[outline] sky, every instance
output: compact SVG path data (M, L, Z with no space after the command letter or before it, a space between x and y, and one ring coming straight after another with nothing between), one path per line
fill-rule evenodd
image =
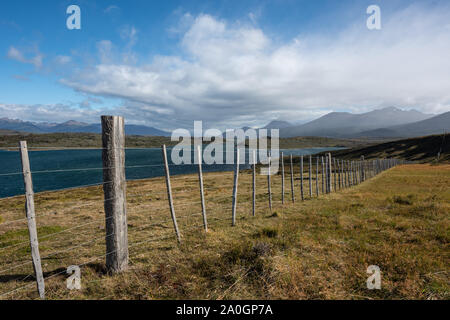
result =
M260 1L232 0L197 1L97 0L0 1L0 116L29 121L61 122L72 120L95 123L102 114L123 115L128 123L143 124L165 130L192 127L193 120L203 120L205 127L223 129L244 126L261 126L272 120L284 120L299 123L308 121L333 111L360 113L389 106L435 114L450 111L450 1L359 0L319 1L287 0ZM368 5L379 5L381 16L381 30L368 30L366 22ZM70 5L78 5L81 11L81 29L69 30L65 22L70 15L65 12Z

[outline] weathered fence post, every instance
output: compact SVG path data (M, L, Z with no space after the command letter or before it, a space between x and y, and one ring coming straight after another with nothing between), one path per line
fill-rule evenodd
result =
M346 163L347 179L347 188L350 188L351 187L350 180L350 160L348 160L346 161L347 165Z
M104 204L106 227L106 267L109 272L115 273L123 271L127 269L129 256L128 250L126 192L125 163L125 126L123 117L115 116L101 116L102 132L102 142L103 178Z
M38 292L41 299L45 299L45 286L40 257L38 239L36 224L35 211L34 195L31 171L28 153L27 142L25 141L20 141L19 145L21 158L23 178L26 197L26 201L25 205L26 213L29 235L32 259L32 262L36 278Z
M198 160L198 171L199 179L200 195L201 199L202 213L203 221L205 232L208 232L206 209L204 195L203 175L202 174L202 161L203 163L202 157L201 146L197 146Z
M363 154L361 157L361 180L362 182L366 180L365 173L365 159Z
M336 158L333 158L333 167L334 171L333 169L334 185L334 191L337 191L337 179L336 181L337 175L337 169L338 167L336 165Z
M349 183L349 187L352 187L353 183L352 176L352 161L348 160L348 175Z
M253 156L252 175L253 192L252 197L253 199L252 204L252 212L254 217L256 214L256 150L253 150Z
M316 157L316 195L318 198L319 194L319 157Z
M350 186L353 186L354 184L354 178L353 165L353 161L350 161L350 172L349 170L350 176Z
M165 171L166 179L166 184L171 215L177 239L179 243L181 242L181 238L178 227L173 202L173 201L170 178L170 174L167 155L166 147L164 144L162 147L163 158Z
M282 151L281 153L281 171L282 185L281 189L282 197L282 204L284 204L285 196L285 180L284 163L284 155Z
M313 156L309 155L309 190L310 198L312 198L312 157Z
M321 156L321 164L322 168L321 172L322 180L322 194L325 194L325 184L324 175L325 172L324 168L325 170L324 158L325 157Z
M328 157L326 154L325 159L325 193L329 193L328 187L329 185L328 180L329 176L328 167Z
M304 169L303 166L303 155L301 155L300 160L300 175L301 191L301 198L303 202L304 200L304 194L303 179L304 181L303 176Z
M232 210L232 226L235 226L236 222L236 218L237 198L238 185L239 167L239 148L237 148L236 153L236 163L234 175L234 184L233 191Z
M269 208L272 212L272 202L271 185L271 156L269 153L268 160L268 172L267 170L268 178L268 192Z
M346 165L345 160L341 160L341 164L342 178L342 185L343 189L347 188L346 181Z
M332 191L332 158L331 153L328 153L328 181L328 193L331 193Z
M290 165L291 181L291 196L292 202L295 202L294 185L294 178L293 167L293 163L292 154L290 154Z

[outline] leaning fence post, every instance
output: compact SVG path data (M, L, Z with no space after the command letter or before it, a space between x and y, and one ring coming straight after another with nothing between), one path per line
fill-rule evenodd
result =
M236 164L234 176L233 198L232 201L232 226L235 226L236 222L236 217L237 197L238 186L239 166L239 148L237 148L236 157Z
M301 155L300 160L300 175L301 191L301 197L302 201L304 200L303 177L303 170L304 172L303 163L303 155Z
M290 154L290 165L291 181L291 194L292 202L295 202L294 185L294 181L293 166L292 154Z
M177 240L180 244L181 238L178 227L173 202L173 201L170 178L170 174L167 155L166 146L162 144L162 149L164 165L166 178L166 184L171 215L177 239Z
M38 239L36 224L35 212L34 195L30 165L28 154L27 143L26 141L20 141L19 145L22 165L22 169L26 198L26 204L25 204L29 235L32 259L33 266L36 278L38 292L41 299L45 299L45 286L40 257Z
M253 211L252 209L253 216L255 216L256 206L256 150L253 150L253 157L252 176L253 192L252 196L253 200L252 203L253 203L252 207Z
M102 130L102 143L103 177L104 205L106 224L106 267L108 271L114 273L123 271L127 269L129 256L128 249L127 222L126 193L125 162L125 131L124 118L117 116L101 116Z
M205 232L208 232L207 219L205 203L204 194L203 178L202 171L202 161L203 163L202 157L201 146L197 146L198 158L198 171L199 179L200 191L202 210L203 221Z
M285 181L284 164L284 155L282 151L281 153L281 167L282 185L281 189L282 197L282 204L284 204L285 192Z

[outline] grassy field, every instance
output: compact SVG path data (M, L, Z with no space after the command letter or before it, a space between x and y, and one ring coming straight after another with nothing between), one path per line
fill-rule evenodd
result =
M210 232L206 234L202 231L197 175L175 176L172 181L176 211L183 240L181 244L177 244L171 223L163 178L128 182L128 220L130 252L130 266L127 272L112 276L106 274L104 266L105 238L102 192L100 187L36 194L38 231L48 299L449 299L449 253L450 165L422 165L397 166L358 186L299 202L299 177L295 180L297 201L292 203L290 194L286 192L286 203L281 205L280 176L273 176L274 210L269 212L266 190L267 178L257 175L257 217L251 217L251 173L242 171L240 177L237 227L231 227L231 213L232 173L205 173L206 200ZM0 299L36 299L37 295L30 260L23 197L0 200ZM66 288L65 268L73 264L81 265L82 289L71 291ZM381 290L366 289L367 267L374 264L380 267L382 275ZM287 192L291 188L286 178ZM309 189L305 180L305 193Z

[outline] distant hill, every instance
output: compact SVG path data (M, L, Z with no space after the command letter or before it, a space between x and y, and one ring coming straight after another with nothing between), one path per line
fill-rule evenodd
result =
M450 135L440 134L442 135L435 135L398 140L384 143L376 144L364 147L358 147L351 149L335 151L331 152L333 156L344 159L360 159L363 154L366 159L393 157L410 161L431 162L436 160L438 152L441 151L440 162L450 163Z
M71 120L63 123L35 123L18 120L13 120L5 118L0 119L0 129L12 130L16 131L32 133L101 133L101 124L90 124ZM156 136L170 136L170 133L151 127L140 125L125 125L125 131L127 135Z
M390 107L361 114L354 114L346 112L333 112L303 125L287 127L280 130L280 137L309 136L336 137L355 137L359 136L361 132L411 123L424 120L433 116L431 115L422 113L416 110L406 111L394 107Z
M360 135L366 137L380 138L403 137L414 137L440 133L444 131L450 131L450 112L446 112L437 116L421 121L397 126L393 126L385 128L381 128L374 130L362 132L361 131Z
M24 132L35 133L45 133L42 129L30 122L24 122L24 121L5 118L1 118L0 121L0 129Z
M274 120L267 124L263 129L278 129L290 127L292 126L292 124L286 121Z
M18 134L14 134L2 135L0 139L0 149L5 148L13 147L18 145L19 141L26 140L28 144L29 148L44 148L48 147L52 148L57 147L82 148L102 148L102 138L101 134L89 133L48 133L44 134L20 133ZM168 146L172 146L178 143L177 141L171 141L170 137L156 136L148 136L126 135L126 147L131 148L150 148L161 147L162 143Z
M8 130L0 129L0 135L4 136L9 135L16 135L21 134L20 132L16 131Z

